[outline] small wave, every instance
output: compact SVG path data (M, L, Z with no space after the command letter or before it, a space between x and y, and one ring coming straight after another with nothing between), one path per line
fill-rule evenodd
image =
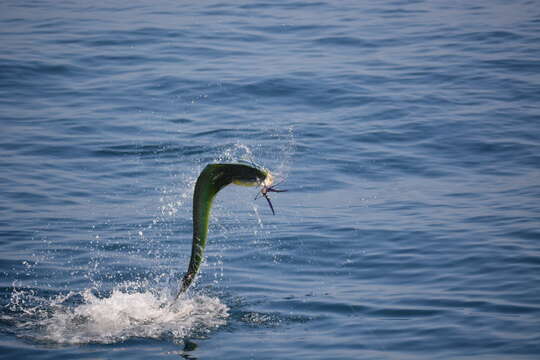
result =
M14 292L9 307L12 313L8 316L4 315L2 321L12 323L16 329L24 329L24 333L17 334L35 341L47 343L63 344L115 343L134 338L148 338L157 339L166 338L181 342L186 337L200 336L227 323L230 309L217 298L204 295L185 296L173 301L169 290L133 289L132 285L116 287L108 296L99 296L94 288L78 292L71 292L66 295L58 295L50 299L36 297L32 291Z
M126 144L124 145L117 145L105 147L96 151L94 155L101 156L127 156L131 155L142 156L171 155L171 156L186 155L194 155L202 153L206 148L199 146L182 146L171 144L161 145L157 144L143 145Z
M320 45L339 46L346 46L364 48L375 48L379 46L376 42L348 36L332 36L320 38L315 40L315 43Z

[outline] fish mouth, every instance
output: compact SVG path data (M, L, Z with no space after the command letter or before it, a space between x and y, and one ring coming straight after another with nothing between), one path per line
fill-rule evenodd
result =
M273 215L275 215L275 211L273 205L269 196L268 195L269 192L286 192L289 190L277 189L276 190L276 186L280 184L273 185L273 177L269 171L268 171L267 175L265 179L261 184L261 188L258 194L256 195L255 200L260 196L264 197L266 200L271 210Z
M270 188L272 185L274 180L273 176L270 171L267 171L267 173L265 179L262 181L261 186L264 188Z

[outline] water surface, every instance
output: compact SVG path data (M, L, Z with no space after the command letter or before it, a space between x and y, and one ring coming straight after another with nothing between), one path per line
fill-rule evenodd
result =
M540 353L540 121L540 11L534 1L463 1L325 2L175 2L74 2L10 1L0 4L1 43L0 66L0 349L5 359L108 359L187 358L210 359L536 359ZM206 262L190 295L173 302L178 280L187 266L191 243L191 197L197 173L209 162L252 160L273 170L290 192L272 195L277 214L273 217L264 200L253 201L256 189L229 187L219 194L214 210Z

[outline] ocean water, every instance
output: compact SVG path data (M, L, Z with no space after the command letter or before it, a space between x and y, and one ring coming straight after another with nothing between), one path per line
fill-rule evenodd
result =
M536 359L540 357L540 8L536 1L232 1L111 1L2 1L0 9L0 355L1 359ZM173 301L179 279L186 270L191 246L191 199L197 174L208 162L254 161L272 170L287 193L272 194L275 216L253 188L228 187L218 195L212 216L206 262L190 294Z

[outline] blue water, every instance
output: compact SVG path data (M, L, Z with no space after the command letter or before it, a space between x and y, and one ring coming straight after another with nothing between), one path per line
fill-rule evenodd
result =
M536 1L352 1L258 2L114 1L100 2L3 1L0 5L0 352L2 359L294 359L538 359L540 355L540 8ZM186 269L191 245L191 197L197 173L209 162L252 160L271 169L290 192L272 195L276 216L272 216L264 199L253 200L257 189L230 187L219 194L214 210L205 265L190 295L173 302L177 281Z

